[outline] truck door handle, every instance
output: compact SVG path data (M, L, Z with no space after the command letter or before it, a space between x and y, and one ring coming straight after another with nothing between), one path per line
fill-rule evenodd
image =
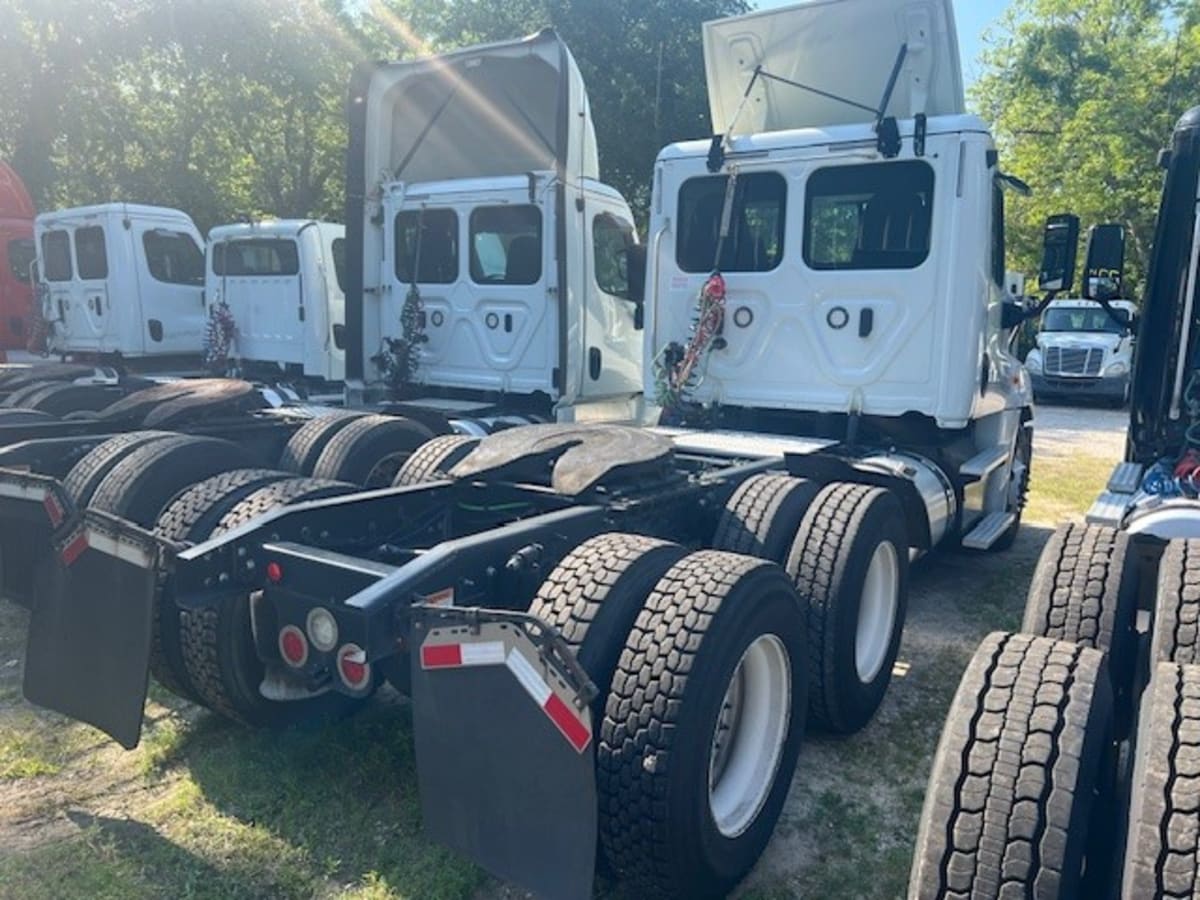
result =
M865 338L869 336L873 329L873 319L874 321L873 309L869 308L864 308L860 310L858 333L860 338Z

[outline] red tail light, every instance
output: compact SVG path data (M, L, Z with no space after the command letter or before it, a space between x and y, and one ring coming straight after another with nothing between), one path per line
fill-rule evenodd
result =
M349 643L342 646L337 652L337 666L339 675L348 688L355 690L363 689L368 685L371 676L369 663L366 662L365 652L355 644Z
M269 580L273 583L279 584L283 578L283 570L279 563L275 561L271 561L266 566L266 573Z
M288 665L297 668L303 667L307 660L308 652L308 643L302 631L294 625L287 625L279 633L278 643L281 656Z

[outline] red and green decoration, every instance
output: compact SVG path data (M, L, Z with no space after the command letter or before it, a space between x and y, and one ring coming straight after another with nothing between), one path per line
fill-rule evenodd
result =
M718 340L723 327L726 299L726 283L720 272L714 272L705 282L699 293L697 314L692 324L690 336L686 343L673 342L667 345L655 360L656 401L663 411L662 420L664 424L676 424L682 421L689 394L698 386L703 377L701 366Z
M211 306L204 339L204 366L210 370L222 373L227 370L232 347L237 335L237 325L228 305L223 302Z

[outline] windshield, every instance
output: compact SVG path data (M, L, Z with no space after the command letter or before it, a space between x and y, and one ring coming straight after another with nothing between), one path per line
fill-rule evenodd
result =
M1101 332L1119 334L1128 329L1129 315L1128 311L1123 309L1113 309L1123 324L1119 324L1102 308L1098 306L1094 308L1085 307L1071 308L1050 308L1043 315L1042 332Z

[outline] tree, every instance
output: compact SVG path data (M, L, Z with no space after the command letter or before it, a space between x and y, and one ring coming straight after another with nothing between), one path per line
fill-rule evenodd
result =
M1052 212L1076 212L1085 225L1109 221L1124 223L1128 236L1127 293L1136 296L1148 259L1162 178L1154 162L1175 120L1190 100L1188 87L1200 72L1200 34L1193 16L1179 17L1165 0L1018 0L995 34L984 57L986 69L972 92L972 102L993 128L1001 153L1001 166L1031 183L1035 196L1009 203L1009 267L1026 272L1037 272L1043 223Z

